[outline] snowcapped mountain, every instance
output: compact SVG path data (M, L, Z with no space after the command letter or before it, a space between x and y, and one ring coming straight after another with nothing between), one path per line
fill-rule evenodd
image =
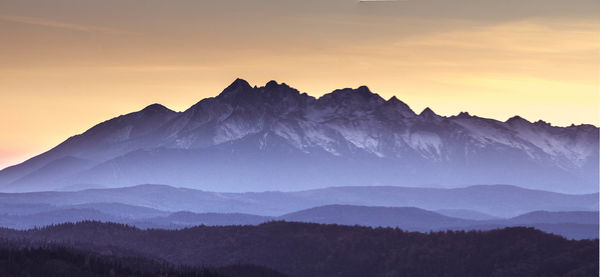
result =
M336 90L317 99L286 85L271 81L263 87L251 87L245 80L237 79L218 96L204 99L183 112L174 112L159 104L153 104L140 111L117 117L97 125L82 134L74 136L52 149L23 163L0 171L0 191L29 191L91 187L116 187L152 183L158 183L216 191L298 190L333 186L374 185L429 186L455 187L476 184L511 184L529 188L575 193L598 192L598 153L599 129L591 125L556 127L542 121L533 123L516 116L505 122L472 116L467 113L446 117L438 115L428 108L417 114L396 97L386 100L364 87Z

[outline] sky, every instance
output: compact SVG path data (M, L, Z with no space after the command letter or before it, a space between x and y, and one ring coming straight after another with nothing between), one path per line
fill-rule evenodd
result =
M83 132L99 122L140 109L152 103L159 103L181 112L203 98L215 96L238 77L260 86L271 80L286 83L313 96L319 96L338 88L366 85L385 98L396 96L418 112L428 106L441 115L453 115L465 110L474 115L504 120L517 114L531 121L544 120L558 126L587 123L599 126L600 119L600 0L505 0L501 1L459 0L420 0L369 2L349 0L41 0L0 0L0 168L17 163L49 149L73 135Z

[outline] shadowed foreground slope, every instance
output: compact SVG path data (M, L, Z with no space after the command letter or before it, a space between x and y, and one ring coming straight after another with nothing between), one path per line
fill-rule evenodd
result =
M28 242L22 241L18 242L0 242L0 276L50 276L73 277L105 277L112 276L161 277L165 276L178 277L285 277L285 275L266 268L250 265L234 265L210 269L180 266L174 266L165 262L139 257L131 257L102 254L55 245L45 245L32 247Z
M180 230L143 230L118 224L89 222L74 224L65 224L31 231L0 230L0 237L7 239L22 239L30 241L61 243L96 252L134 251L146 257L162 259L175 264L215 266L237 264L253 264L268 267L292 276L598 276L598 240L571 241L530 228L511 228L481 232L441 232L428 234L405 232L400 229L357 227L300 223L272 222L257 226L197 227Z

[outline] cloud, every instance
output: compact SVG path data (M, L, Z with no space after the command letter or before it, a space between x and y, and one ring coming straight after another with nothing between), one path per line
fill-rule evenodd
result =
M32 25L48 27L61 29L91 33L100 33L114 35L135 35L138 33L127 31L111 28L96 26L85 25L69 23L55 21L42 18L34 17L19 16L5 15L0 15L0 20L3 21L20 23Z

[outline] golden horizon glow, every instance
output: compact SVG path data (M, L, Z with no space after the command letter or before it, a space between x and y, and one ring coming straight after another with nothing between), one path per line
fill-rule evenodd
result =
M426 0L363 4L350 0L294 0L284 1L266 0L198 1L118 0L92 1L61 0L61 7L39 0L24 0L0 4L0 127L0 168L19 162L42 152L104 120L140 109L149 104L159 103L180 112L203 98L215 96L238 76L259 87L272 79L317 97L338 88L366 85L386 99L395 95L418 113L427 106L439 114L449 116L466 110L471 114L503 121L512 116L519 115L531 121L543 120L559 126L582 123L600 125L600 21L597 17L600 4L596 1L549 1L514 2L511 10L495 2Z

